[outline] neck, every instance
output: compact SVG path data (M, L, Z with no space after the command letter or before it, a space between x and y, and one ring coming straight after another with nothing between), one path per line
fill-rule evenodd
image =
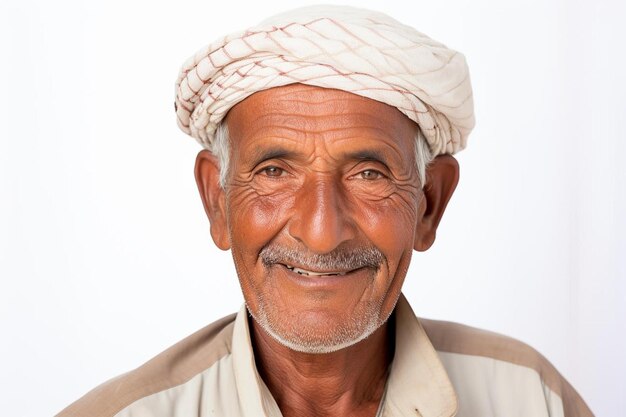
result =
M332 353L312 354L294 351L282 345L270 336L251 319L252 336L256 363L259 373L274 397L284 417L297 416L375 416L384 391L389 366L393 357L393 326L388 323L393 320L393 316L370 336L356 344Z

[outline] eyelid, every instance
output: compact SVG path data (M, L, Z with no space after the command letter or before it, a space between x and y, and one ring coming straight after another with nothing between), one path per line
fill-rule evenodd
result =
M281 161L264 160L256 166L253 171L255 175L257 174L261 174L265 171L270 168L275 168L281 170L281 174L273 177L274 178L279 178L284 176L288 174L288 168L285 163L280 163ZM271 177L270 175L266 175L267 177Z
M366 169L362 170L354 176L358 176L360 175L362 180L370 181L388 179L388 176L387 176L379 170L373 169ZM362 175L366 172L370 172L375 175L377 175L373 178L366 178Z
M361 174L365 171L373 171L378 173L384 178L390 178L391 176L390 171L387 166L383 163L377 160L368 160L364 161L361 161L354 166L353 169L354 174L350 175L350 179Z

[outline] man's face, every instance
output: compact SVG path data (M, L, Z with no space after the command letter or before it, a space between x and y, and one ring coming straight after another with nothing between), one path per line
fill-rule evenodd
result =
M348 346L368 336L386 320L395 306L412 255L418 218L424 210L414 155L415 124L396 109L385 104L342 91L295 84L256 93L232 108L227 119L231 142L231 163L226 189L227 222L231 249L247 306L254 319L267 332L292 349L307 352L328 352Z

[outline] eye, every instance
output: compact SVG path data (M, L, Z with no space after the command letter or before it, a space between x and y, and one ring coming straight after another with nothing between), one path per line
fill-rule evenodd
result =
M359 173L361 179L370 180L375 180L379 179L384 178L384 175L379 171L371 169L367 169Z
M259 171L259 173L261 173L266 176L271 177L280 177L284 175L285 171L281 168L274 166L267 166Z

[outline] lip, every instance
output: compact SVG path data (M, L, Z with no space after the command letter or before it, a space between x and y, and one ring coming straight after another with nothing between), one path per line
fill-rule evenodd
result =
M305 268L301 268L298 266L284 264L280 264L284 267L292 272L296 273L300 275L312 277L327 276L344 276L348 273L352 272L351 270L337 271L317 271L309 270Z
M278 269L281 273L283 275L298 286L310 289L328 289L328 290L344 286L345 285L351 285L351 281L368 277L371 271L367 268L361 268L349 271L341 271L344 275L302 275L290 269L285 264L275 264L274 267ZM327 271L335 273L340 271Z

